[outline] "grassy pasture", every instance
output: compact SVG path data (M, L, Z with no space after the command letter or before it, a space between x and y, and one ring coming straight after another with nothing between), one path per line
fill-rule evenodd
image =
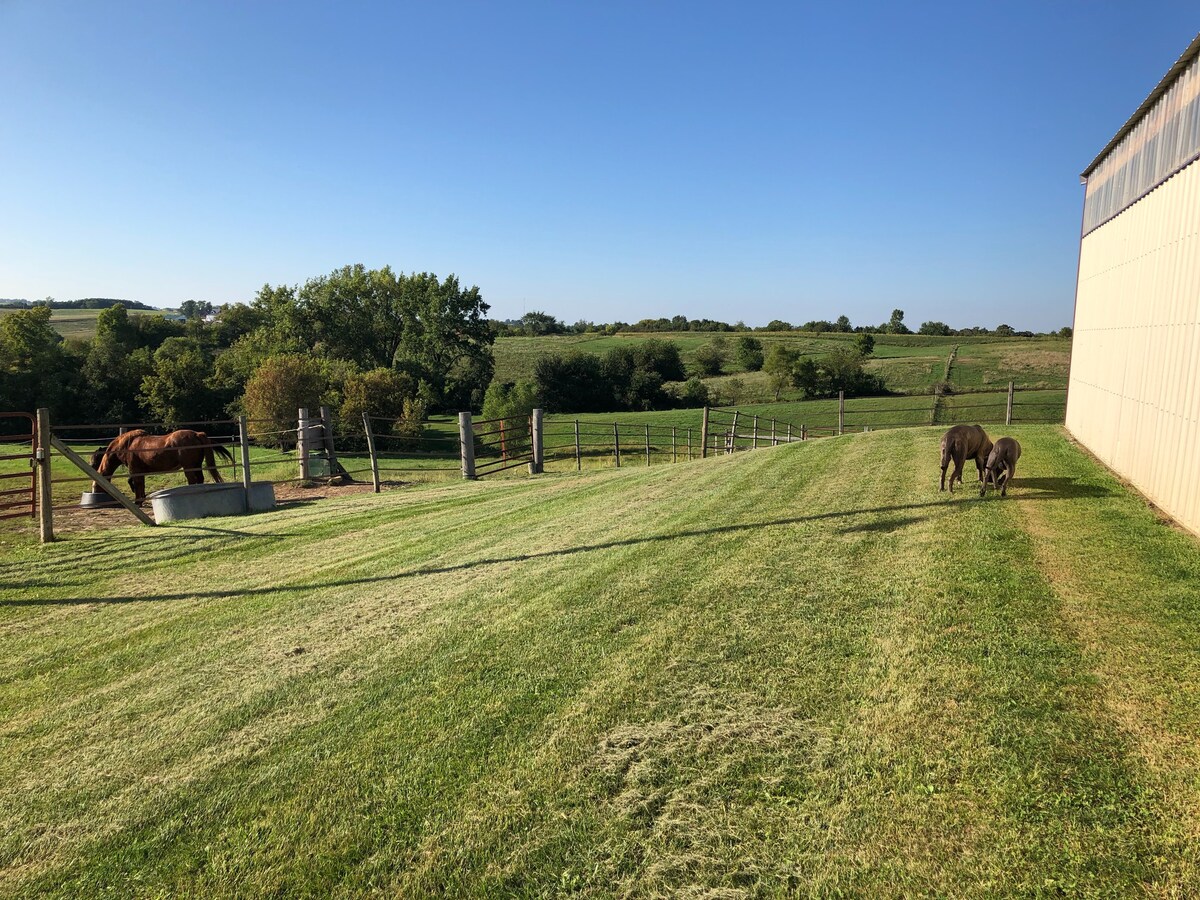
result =
M1013 427L1026 451L1008 500L936 492L937 428L861 434L674 466L418 488L379 496L355 495L255 517L77 535L65 543L0 552L0 823L0 893L19 897L125 895L514 895L1191 896L1199 891L1200 551L1049 426Z
M1027 389L1063 389L1067 383L1071 341L1055 338L953 338L912 335L878 335L869 368L883 376L891 392L928 395L936 384L944 380L951 351L958 347L948 380L954 389L963 391L1004 389L1010 379ZM686 365L692 364L696 350L718 338L718 334L687 332L650 334L580 335L498 338L495 344L496 378L502 381L531 380L536 359L546 354L576 351L603 354L614 347L633 346L651 339L676 342ZM742 382L730 403L764 402L774 398L765 374L739 371L732 357L739 333L720 334L728 344L729 356L725 374L705 381L728 398L732 377ZM788 332L752 334L768 349L775 342L791 346L814 358L855 340L856 335L832 334L813 335ZM781 399L797 399L796 392L786 392Z

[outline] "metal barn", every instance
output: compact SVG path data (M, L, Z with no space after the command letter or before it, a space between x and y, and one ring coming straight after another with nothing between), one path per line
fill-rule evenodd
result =
M1165 77L1083 173L1085 193L1066 425L1075 438L1168 514L1194 532L1200 533L1200 40L1198 35Z

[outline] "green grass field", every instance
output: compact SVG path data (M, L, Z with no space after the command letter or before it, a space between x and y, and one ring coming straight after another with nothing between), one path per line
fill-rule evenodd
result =
M380 495L358 494L252 517L78 534L59 544L0 549L0 893L9 896L600 896L1195 896L1200 889L1200 657L1200 550L1049 426L1012 427L1026 448L1008 499L936 491L938 428L879 431L670 466L423 487Z
M868 369L882 375L890 391L903 394L927 394L944 379L951 352L958 347L948 381L958 391L1002 390L1010 379L1025 389L1064 389L1067 384L1071 341L1055 338L934 337L914 335L878 335ZM495 344L496 378L501 381L531 380L536 359L546 354L576 351L603 353L615 347L634 346L649 339L668 340L679 345L685 364L691 365L696 350L719 337L714 333L622 333L615 335L582 335L498 338ZM738 405L773 400L766 374L738 371L732 353L740 334L728 333L720 336L728 343L729 359L725 374L705 381L718 392L724 405ZM788 332L784 333L753 333L768 348L778 342L795 348L809 356L818 357L855 339L855 335L833 334L816 335ZM780 399L797 400L796 392L785 392Z
M96 320L101 310L97 309L53 309L51 319L51 326L65 338L90 339L95 336ZM146 314L156 314L160 311L152 311L131 309L127 311L130 316ZM0 317L16 311L13 307L0 306Z

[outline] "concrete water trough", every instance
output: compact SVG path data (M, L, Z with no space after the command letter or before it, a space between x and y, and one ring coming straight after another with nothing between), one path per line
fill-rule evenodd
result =
M255 482L250 485L249 504L246 503L246 490L242 484L225 483L188 485L161 490L148 495L156 523L216 516L229 516L274 509L276 505L273 486L270 482Z

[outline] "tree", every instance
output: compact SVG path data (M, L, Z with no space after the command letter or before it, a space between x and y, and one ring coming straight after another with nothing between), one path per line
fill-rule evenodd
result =
M699 377L693 376L686 381L679 396L681 405L687 408L695 408L709 405L710 395L708 388Z
M377 434L386 436L393 433L395 424L404 418L406 401L417 400L417 387L410 375L383 367L363 372L353 372L346 376L342 385L338 416L342 430L356 435L364 431L363 414L376 418L371 427Z
M77 404L82 385L78 370L79 362L65 345L62 338L50 325L52 309L44 305L37 305L0 316L0 398L5 408L30 411L42 406L50 408L58 416Z
M858 334L855 342L855 346L860 355L865 358L872 355L875 345L875 340L873 335L868 332L863 332Z
M944 336L948 336L952 333L949 326L942 322L936 321L925 321L918 330L918 333L923 335Z
M612 402L612 391L603 371L600 357L576 351L569 354L549 354L536 360L534 367L534 381L545 410L549 412L596 412L609 410Z
M748 336L743 336L738 340L735 352L735 359L738 365L747 371L758 371L762 369L764 364L763 344L759 339Z
M886 329L889 333L896 334L907 334L911 333L910 329L903 323L904 311L900 309L894 309Z
M562 324L553 316L541 311L531 311L524 314L520 320L522 332L530 336L538 336L560 334L564 330Z
M1073 338L1073 328L1070 326L1063 326L1057 333L1058 336L1062 338Z
M142 417L138 394L144 380L154 373L153 355L148 347L140 346L140 335L124 307L119 304L102 310L96 319L96 335L88 346L81 373L87 387L88 401L98 421L135 422Z
M263 286L253 304L267 316L271 344L282 350L296 344L321 356L349 360L364 368L393 367L410 373L421 385L426 398L440 409L478 408L494 368L491 347L495 337L485 316L489 308L476 286L464 290L453 274L443 280L430 273L396 274L388 267L369 271L359 263L310 280L301 288Z
M837 318L835 323L834 330L840 333L849 333L853 331L849 317L842 315Z
M242 401L244 411L250 421L251 435L273 446L287 446L295 442L295 434L279 433L295 427L297 410L302 407L317 409L324 401L329 388L326 373L319 360L307 355L279 355L266 358L248 381Z
M657 374L662 381L683 381L687 376L678 345L671 340L650 339L642 342L633 348L634 362L637 367Z
M696 350L693 357L697 373L702 376L713 376L720 375L725 361L725 353L715 345L715 342L704 345Z
M1015 331L1010 325L1002 324L995 329L994 334L997 336L1001 336L1010 337L1014 335Z
M770 332L784 332L793 330L793 326L789 323L785 321L776 319L769 322L766 327L766 330Z
M153 372L143 378L139 400L154 419L173 424L203 421L218 418L227 399L211 389L207 381L212 369L212 359L204 348L192 338L173 337L166 340L155 353L153 359Z
M782 390L792 384L794 370L800 359L800 352L794 349L780 344L774 344L767 353L764 361L763 370L769 375L769 382L774 394L774 399L778 401Z

